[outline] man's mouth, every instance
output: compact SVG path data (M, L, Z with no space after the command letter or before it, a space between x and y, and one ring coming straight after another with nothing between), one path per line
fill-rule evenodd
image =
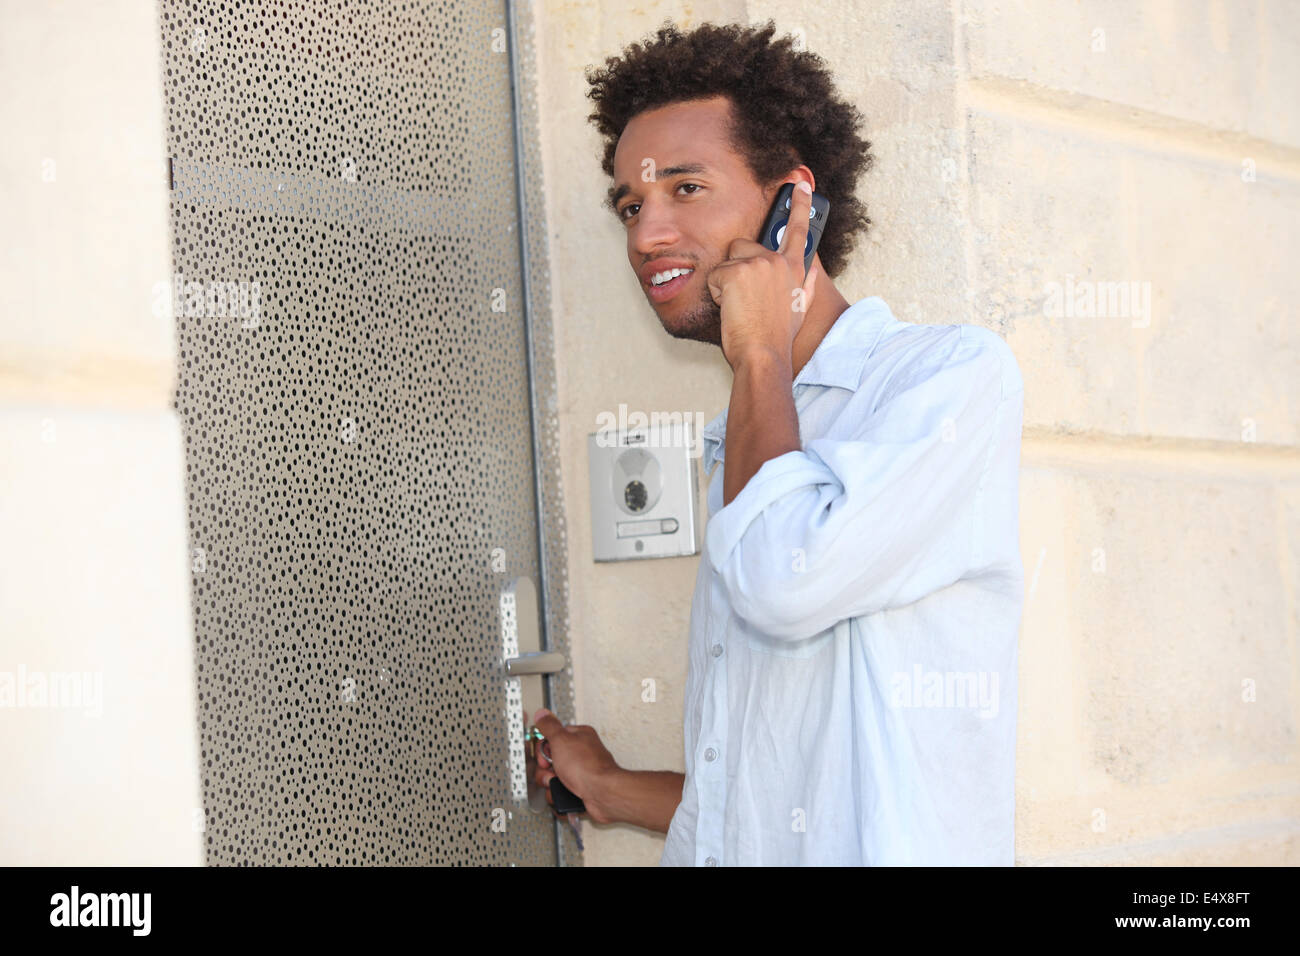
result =
M656 302L662 302L668 300L683 288L694 274L694 269L670 269L652 276L648 288L648 293L651 299Z

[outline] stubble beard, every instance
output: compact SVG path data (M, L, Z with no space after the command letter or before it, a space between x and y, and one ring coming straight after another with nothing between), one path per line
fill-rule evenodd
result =
M661 317L661 325L673 338L692 340L721 346L721 310L709 291L706 278L702 285L702 295L690 306L673 318L670 324Z

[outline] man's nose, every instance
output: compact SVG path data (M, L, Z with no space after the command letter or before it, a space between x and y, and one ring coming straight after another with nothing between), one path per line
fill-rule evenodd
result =
M630 242L634 251L644 258L647 257L657 249L674 245L680 240L680 231L667 211L648 208L644 204L637 214L637 222L632 228Z

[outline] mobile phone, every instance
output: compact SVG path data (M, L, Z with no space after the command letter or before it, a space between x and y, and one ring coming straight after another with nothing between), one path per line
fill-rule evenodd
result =
M785 183L778 192L758 239L761 244L773 251L778 250L789 218L794 187L794 183ZM810 219L804 255L805 275L810 267L823 231L829 209L829 199L814 190L811 197Z

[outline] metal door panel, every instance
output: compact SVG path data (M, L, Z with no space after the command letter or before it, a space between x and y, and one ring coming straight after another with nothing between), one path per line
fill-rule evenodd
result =
M207 860L211 864L554 864L557 838L552 818L512 802L500 608L503 589L522 576L539 582L549 647L567 654L549 321L526 301L545 296L545 264L528 221L545 213L520 195L540 185L530 100L517 94L531 79L529 22L504 4L163 3L161 10L175 270L164 297L175 315L179 352L176 405L185 429ZM571 710L571 671L554 682L549 704L561 715ZM559 837L565 863L578 860L566 826Z

